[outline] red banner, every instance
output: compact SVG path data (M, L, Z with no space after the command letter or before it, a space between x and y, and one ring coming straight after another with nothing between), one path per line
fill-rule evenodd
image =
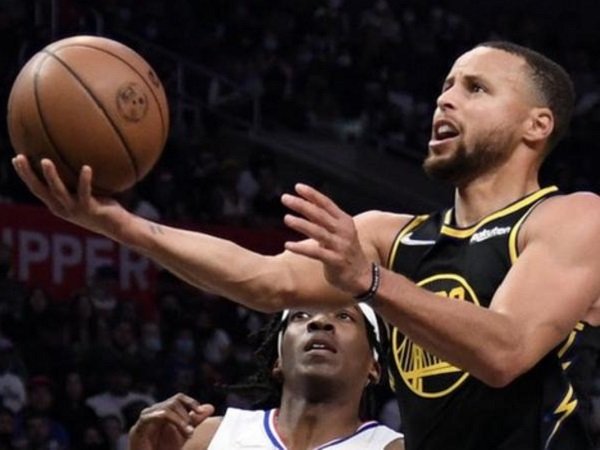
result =
M0 239L13 250L13 270L15 278L29 285L42 287L56 300L71 298L74 292L84 287L97 268L107 265L117 269L121 294L130 298L146 302L152 296L158 269L154 263L127 248L108 239L73 225L54 216L44 207L2 204L0 208ZM283 228L250 228L223 226L203 226L189 225L182 228L198 230L231 240L245 247L264 254L274 254L283 250L283 241L296 238L293 233Z

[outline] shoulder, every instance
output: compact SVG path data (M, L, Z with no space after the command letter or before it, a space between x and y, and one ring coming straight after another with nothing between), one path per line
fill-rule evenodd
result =
M400 230L408 224L414 217L413 215L387 212L376 210L371 210L354 216L354 221L362 244L372 245L379 255L381 261L387 260L387 253L390 249L396 236Z
M384 450L405 450L404 442L404 438L398 438L385 446Z
M544 211L548 214L566 212L584 212L586 211L595 214L600 214L600 196L591 192L576 192L574 193L554 196L549 198L540 204L539 210Z
M385 446L384 450L405 450L404 441L404 435L384 425L380 425L378 428L386 434L388 442Z
M402 226L409 222L414 216L410 214L395 213L377 210L368 210L370 211L363 212L354 216L355 222L358 224L368 225L379 224L385 224L398 226Z
M560 233L579 235L583 238L598 235L596 239L600 242L600 196L587 192L578 192L572 194L555 196L544 201L532 211L531 216L525 223L524 227L525 237L555 236Z
M372 425L368 430L364 430L365 432L363 437L366 448L372 449L379 448L377 449L393 450L404 449L403 443L404 441L404 435L381 423L375 423L375 426Z

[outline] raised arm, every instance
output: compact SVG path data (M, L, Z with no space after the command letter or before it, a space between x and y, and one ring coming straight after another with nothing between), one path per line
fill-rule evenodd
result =
M597 308L600 296L600 198L592 194L575 194L547 200L535 209L524 225L519 238L520 256L493 297L489 309L466 302L442 302L437 295L419 287L401 275L382 269L380 285L374 306L385 319L422 347L493 386L503 386L530 368L566 337L580 319L595 324L600 324ZM308 186L301 185L296 188L299 196L285 196L284 203L304 217L290 217L285 220L291 227L324 244L339 238L340 234L332 224L332 201ZM332 255L317 246L313 248L300 243L287 246L293 251L321 261L328 267L330 281L341 289L351 293L365 291L371 283L368 256L354 256L340 244L340 255ZM337 264L346 257L352 257L358 273L365 273L360 277L350 277L348 270L349 264ZM352 223L337 218L338 227L352 227Z
M91 192L92 170L87 166L82 169L77 194L72 194L66 189L50 160L41 161L45 182L37 178L24 156L19 155L13 161L16 171L32 192L56 215L66 220L112 239L145 255L192 285L238 302L248 307L265 312L273 312L292 305L307 306L329 302L333 305L347 303L349 298L328 283L323 275L323 265L317 261L287 251L275 256L266 256L247 250L232 242L206 234L161 225L134 215L127 211L116 201L106 198L95 198ZM367 243L364 250L373 258L377 257L375 247Z

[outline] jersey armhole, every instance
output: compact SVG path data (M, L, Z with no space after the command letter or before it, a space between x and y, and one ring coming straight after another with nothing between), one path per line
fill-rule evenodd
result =
M425 215L419 215L415 216L404 225L398 232L392 243L391 249L388 255L386 263L386 268L391 269L396 256L397 250L401 243L401 239L421 224L431 216L427 214Z
M519 234L525 221L529 217L536 207L549 198L552 198L549 196L541 199L532 204L527 211L518 221L513 227L510 233L508 243L508 247L511 266L515 263L518 258L520 254L520 250L518 244Z

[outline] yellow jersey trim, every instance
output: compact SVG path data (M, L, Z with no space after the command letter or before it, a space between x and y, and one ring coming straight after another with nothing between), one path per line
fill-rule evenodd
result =
M517 237L518 239L518 233L520 229L522 224L529 214L524 214L514 226L510 233L509 238L509 254L511 265L515 263L519 255Z
M578 322L575 326L573 330L572 330L562 346L557 353L559 358L562 358L564 355L573 344L576 338L578 333L584 329L585 325L583 322Z
M441 233L456 238L465 238L470 237L482 226L496 219L510 214L524 207L537 201L549 193L557 191L559 187L553 186L552 186L539 190L512 204L491 214L484 218L476 224L468 228L462 229L454 228L449 225L451 216L452 209L447 211L444 218L444 223L442 226Z
M572 385L569 383L568 391L554 411L554 413L559 417L552 431L545 444L545 450L549 447L552 439L566 418L571 415L576 408L579 401L575 398Z

